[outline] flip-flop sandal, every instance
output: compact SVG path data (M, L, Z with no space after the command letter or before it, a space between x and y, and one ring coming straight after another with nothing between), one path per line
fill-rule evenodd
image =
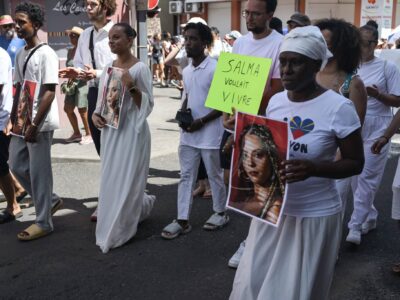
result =
M3 224L14 221L19 218L23 216L23 214L24 213L20 212L15 215L6 210L4 210L0 215L0 224Z
M51 215L54 215L63 205L63 201L60 197L59 199L53 206L51 210Z
M18 203L24 199L28 194L25 190L24 192L23 192L19 195L16 197L16 200Z
M212 198L212 194L211 190L206 190L201 197L201 198L208 199Z
M191 225L189 224L184 228L176 221L178 220L174 220L173 222L166 226L163 230L161 234L161 236L165 239L171 240L177 238L180 234L184 234L189 233L192 229Z
M45 236L50 234L53 231L48 231L44 230L36 224L33 224L27 228L22 232L17 235L17 238L21 241L29 241L37 239Z

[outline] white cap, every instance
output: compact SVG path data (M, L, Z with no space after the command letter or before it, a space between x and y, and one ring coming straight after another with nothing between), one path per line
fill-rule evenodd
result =
M181 27L185 27L187 24L192 23L201 23L207 26L208 25L206 21L203 19L199 17L192 17L194 18L190 18L188 22L180 25Z

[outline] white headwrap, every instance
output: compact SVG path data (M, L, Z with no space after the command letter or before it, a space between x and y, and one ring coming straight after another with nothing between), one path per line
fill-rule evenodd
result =
M285 36L280 49L280 53L288 51L298 53L306 56L312 59L317 60L322 60L321 70L324 68L329 58L333 56L331 52L328 50L326 42L319 28L315 26L306 26L304 27L297 27L292 30Z

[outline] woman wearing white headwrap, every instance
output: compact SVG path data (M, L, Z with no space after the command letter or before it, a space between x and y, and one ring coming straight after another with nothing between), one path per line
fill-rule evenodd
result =
M332 91L326 90L317 84L315 76L331 55L319 28L312 26L293 29L286 37L281 45L280 62L280 69L283 86L287 90L272 97L267 108L266 116L273 119L284 120L290 122L289 145L289 160L282 163L281 178L287 182L287 198L281 222L277 228L265 224L256 220L252 221L244 252L236 274L230 299L287 299L327 299L333 275L340 240L341 222L341 204L334 179L347 177L360 173L363 167L362 144L360 133L360 122L352 102ZM342 153L342 158L335 162L335 156L338 146Z

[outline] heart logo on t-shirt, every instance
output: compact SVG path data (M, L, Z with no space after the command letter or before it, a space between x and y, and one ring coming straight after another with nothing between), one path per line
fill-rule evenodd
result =
M312 131L314 128L314 121L310 119L307 119L303 120L298 116L296 116L291 119L290 124L290 128L294 139L296 139L305 135Z

